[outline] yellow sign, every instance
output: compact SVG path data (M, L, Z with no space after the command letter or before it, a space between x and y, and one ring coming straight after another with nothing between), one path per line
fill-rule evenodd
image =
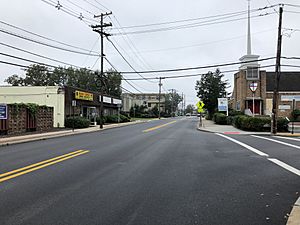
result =
M203 113L204 111L203 107L204 107L205 104L201 101L199 101L198 103L197 101L197 105L196 103L198 113Z
M79 91L75 91L75 99L90 101L93 101L93 94L91 93Z
M201 101L199 101L196 105L198 109L202 109L203 108L205 104Z
M197 112L198 110L198 113L203 113L204 112L203 108L198 108Z

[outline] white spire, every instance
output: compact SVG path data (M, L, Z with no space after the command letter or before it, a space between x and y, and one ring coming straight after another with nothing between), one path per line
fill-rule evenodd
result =
M248 26L247 41L247 55L251 55L251 37L250 22L250 1L252 0L247 0L248 2Z

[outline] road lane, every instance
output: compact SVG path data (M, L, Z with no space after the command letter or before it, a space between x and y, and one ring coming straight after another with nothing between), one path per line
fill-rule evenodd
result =
M264 157L259 156L225 139L214 134L200 132L196 130L196 119L177 120L177 122L146 133L142 131L171 121L163 121L147 124L121 128L87 134L32 143L35 149L44 148L37 152L46 157L48 149L61 149L72 148L90 150L89 154L16 178L0 184L0 224L54 224L114 224L118 225L127 224L168 224L172 225L197 224L241 224L246 225L285 224L286 220L284 216L288 213L297 197L296 192L300 186L296 176L267 161ZM14 153L24 151L24 145L15 145ZM27 157L34 156L35 150L27 150ZM6 149L2 149L5 153L9 159ZM1 163L6 161L0 158Z

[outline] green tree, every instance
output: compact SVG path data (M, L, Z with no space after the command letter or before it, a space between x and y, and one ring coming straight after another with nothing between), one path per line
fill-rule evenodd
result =
M58 67L51 71L48 67L40 65L32 65L26 70L25 79L15 74L7 78L5 82L14 86L54 86L58 85L60 86L65 85L80 88L87 90L99 92L101 85L100 87L99 71L93 71L83 68L78 69L71 67L66 68L62 67ZM110 96L120 97L122 92L121 87L122 75L118 72L111 69L105 73L104 80L104 85L103 89L105 94L112 95Z
M212 118L212 115L216 112L218 104L218 102L217 98L219 98L226 97L227 93L225 88L228 88L228 80L223 80L224 75L220 73L222 72L218 69L214 72L209 72L206 74L202 76L200 80L196 82L196 84L195 88L197 92L197 96L203 101L205 105L206 106L203 107L207 109L209 118Z
M194 112L195 108L195 106L191 104L190 104L188 105L187 106L185 112L188 113L192 114Z
M122 91L121 87L122 75L118 72L114 70L110 69L106 71L104 81L104 88L106 93L113 96L120 97L121 97Z
M182 97L177 93L175 92L173 93L169 93L165 95L165 111L166 115L176 116L175 115L175 114L178 108L179 103L182 101Z

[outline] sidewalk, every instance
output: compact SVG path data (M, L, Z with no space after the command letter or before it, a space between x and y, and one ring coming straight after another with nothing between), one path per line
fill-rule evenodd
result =
M100 131L104 130L109 129L126 126L153 121L158 119L152 119L148 120L139 120L132 122L123 123L115 124L110 124L104 125L102 130L100 130L99 125L82 129L75 129L73 133L72 129L59 131L49 132L34 134L29 134L20 136L16 136L6 137L0 138L0 147L3 146L14 144L22 143L40 140L44 140L57 137L67 136L85 133Z
M215 133L230 134L238 134L242 135L257 134L270 135L270 132L258 132L244 131L236 128L231 125L220 125L216 124L211 120L207 120L203 119L202 122L202 127L201 125L200 127L198 123L198 130L202 131ZM300 137L300 133L293 133L295 134L287 133L277 133L278 136L298 137Z

